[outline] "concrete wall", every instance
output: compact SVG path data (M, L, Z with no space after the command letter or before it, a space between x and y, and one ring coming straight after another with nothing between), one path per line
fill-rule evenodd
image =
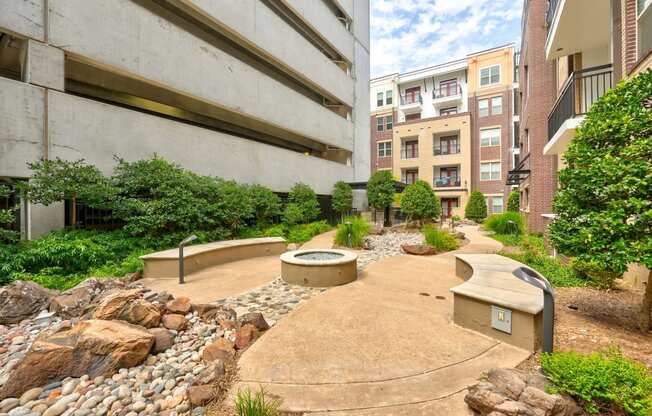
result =
M0 27L10 32L39 40L44 40L44 26L43 22L44 14L44 9L43 0L0 0Z
M355 91L355 99L356 103L353 113L353 118L355 122L355 146L353 155L354 181L367 181L371 173L370 152L370 110L367 104L369 100L370 63L369 0L357 0L355 3L353 29L355 37L355 55L354 74L356 82Z

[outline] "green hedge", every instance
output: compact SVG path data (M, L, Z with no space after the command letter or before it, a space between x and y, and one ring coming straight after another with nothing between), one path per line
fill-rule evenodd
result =
M623 357L616 349L602 352L584 355L573 352L557 352L550 354L541 354L541 365L544 372L552 382L550 392L567 394L578 400L590 414L612 414L611 410L617 411L621 409L628 415L637 416L648 416L652 414L652 378L645 367L641 364Z

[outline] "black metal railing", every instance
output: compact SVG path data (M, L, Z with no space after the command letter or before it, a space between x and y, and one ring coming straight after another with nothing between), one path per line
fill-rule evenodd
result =
M457 85L441 86L437 89L433 90L433 98L436 99L448 97L457 96L462 94L462 88L458 83Z
M457 147L451 147L449 148L445 147L443 148L439 147L435 147L434 150L434 155L442 155L459 154L460 150L459 146Z
M613 87L613 70L612 65L608 64L573 72L566 81L548 117L548 141L552 138L566 120L585 114L589 111L590 107L609 90Z
M546 14L546 24L548 28L549 32L552 26L552 22L553 22L556 11L559 4L559 0L549 0L548 7Z
M461 183L461 179L459 177L453 176L449 176L451 177L440 177L435 179L434 181L434 185L436 188L453 187L460 187Z
M420 92L414 92L416 93L412 93L402 94L400 97L400 104L403 105L408 105L418 103L418 104L422 104L422 97Z

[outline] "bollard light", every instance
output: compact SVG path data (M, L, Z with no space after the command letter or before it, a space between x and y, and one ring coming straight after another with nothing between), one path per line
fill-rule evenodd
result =
M179 284L185 284L184 277L184 259L183 255L184 251L184 246L194 241L199 237L193 234L180 242L178 248L179 246Z
M352 243L352 222L346 220L345 225L347 229L347 246L350 247L351 247Z
M553 350L554 334L554 291L547 279L537 272L527 267L520 267L513 271L514 276L527 283L538 288L542 289L544 297L543 320L543 340L542 351L550 354Z

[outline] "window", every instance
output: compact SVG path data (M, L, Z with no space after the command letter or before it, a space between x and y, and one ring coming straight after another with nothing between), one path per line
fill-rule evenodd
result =
M492 115L497 115L502 114L502 97L500 96L496 96L498 97L493 97L491 100L491 111Z
M418 140L409 140L404 142L403 141L401 152L401 159L407 159L418 158Z
M384 118L382 117L378 117L376 118L377 122L377 131L379 131L379 132L384 130Z
M496 65L480 69L480 86L487 86L496 84L500 83L500 65Z
M457 114L458 112L458 111L457 107L450 107L448 108L442 108L440 111L440 116L443 116Z
M388 90L387 92L386 90L385 97L386 97L385 102L386 105L391 105L393 100L392 99L392 90Z
M438 178L435 170L435 177L433 181L436 188L449 187L460 187L460 180L458 167L440 167L439 170L439 174Z
M458 136L444 136L440 138L438 144L435 138L433 149L434 151L434 155L439 155L456 154L460 152L458 138Z
M392 130L393 126L393 115L389 115L385 117L386 129L388 131Z
M493 196L492 199L492 213L496 214L504 212L503 211L503 197L501 196Z
M405 116L405 120L408 121L418 120L421 119L421 113L415 113L411 114L408 114Z
M652 48L652 0L638 0L637 14L638 46L638 58L641 58L647 54Z
M379 107L383 106L383 92L379 92L378 94L377 92L377 107Z
M457 79L451 79L449 80L441 81L439 84L439 89L436 93L436 98L452 96L459 94L459 90L457 82Z
M480 99L478 102L479 113L479 117L485 117L489 115L489 100L487 99Z
M483 181L496 180L500 180L501 168L501 162L481 162L480 167L480 179Z
M409 170L404 170L402 174L402 182L408 184L414 184L418 179L418 169L407 169Z
M388 141L384 142L379 142L378 145L378 157L391 157L392 155L392 143L391 141Z
M491 129L485 129L480 131L480 143L481 147L496 146L500 145L501 128L493 128Z

